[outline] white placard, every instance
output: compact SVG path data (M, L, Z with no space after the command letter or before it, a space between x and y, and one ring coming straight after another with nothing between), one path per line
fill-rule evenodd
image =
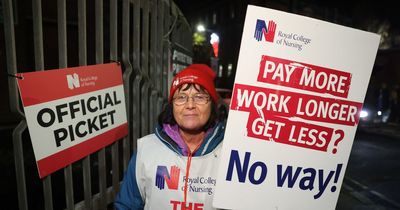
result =
M359 119L359 115L367 88L379 44L379 35L310 18L255 6L248 6L242 38L237 70L217 181L214 205L219 208L228 209L289 209L304 209L308 210L335 209Z

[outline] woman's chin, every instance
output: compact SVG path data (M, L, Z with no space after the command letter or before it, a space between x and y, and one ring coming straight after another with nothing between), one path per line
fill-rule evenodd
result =
M181 129L186 132L196 132L200 131L198 132L202 131L201 126L197 125L192 125L188 124L190 125L184 125L180 126Z

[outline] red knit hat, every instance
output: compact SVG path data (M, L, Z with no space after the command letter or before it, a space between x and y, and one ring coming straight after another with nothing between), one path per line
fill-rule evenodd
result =
M205 89L206 89L209 94L215 103L217 103L218 97L214 84L214 80L216 76L216 74L211 68L204 64L192 64L181 71L175 76L172 82L170 90L169 101L171 102L173 96L175 92L181 85L191 83L197 84L201 86Z

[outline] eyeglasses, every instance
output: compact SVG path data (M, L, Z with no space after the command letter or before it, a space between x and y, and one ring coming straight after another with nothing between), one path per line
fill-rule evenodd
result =
M175 105L182 105L188 102L189 98L192 98L194 103L198 105L203 105L208 103L210 99L210 96L203 94L198 94L191 96L186 95L182 94L173 98L173 101Z

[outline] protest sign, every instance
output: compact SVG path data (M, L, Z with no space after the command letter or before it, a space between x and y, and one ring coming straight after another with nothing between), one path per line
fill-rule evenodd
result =
M126 114L124 93L122 78L121 66L116 63L112 63L63 69L25 73L18 74L18 83L28 127L40 177L42 178L102 148L127 135L128 129Z
M310 18L255 6L248 6L243 33L236 75L219 168L214 203L215 207L226 209L319 209L335 209L336 204L345 172L366 91L379 44L379 35Z

